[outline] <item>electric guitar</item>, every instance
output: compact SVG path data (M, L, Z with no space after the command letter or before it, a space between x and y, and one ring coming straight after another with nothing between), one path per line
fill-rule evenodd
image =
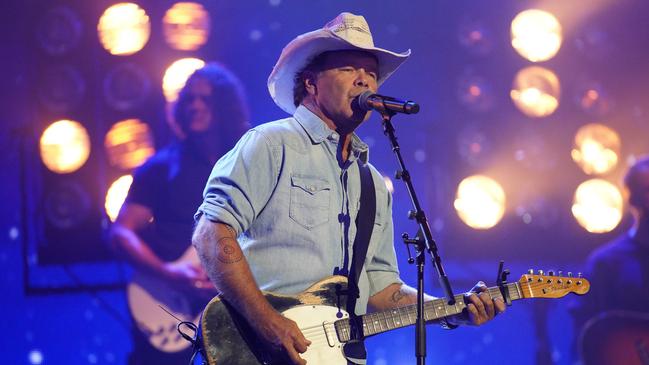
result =
M136 271L127 287L127 296L129 308L138 329L148 340L153 347L164 352L177 352L187 348L192 344L182 338L176 328L179 321L188 321L194 323L198 323L201 311L210 298L201 298L195 295L172 288L168 283L156 276ZM176 262L185 262L200 266L200 261L194 248L190 246Z
M281 295L265 292L265 297L272 306L286 317L296 322L306 338L312 342L305 353L300 355L310 364L347 365L347 360L343 353L345 344L350 341L350 325L348 315L343 309L346 303L345 291L347 282L346 276L331 276L316 283L300 294L295 296ZM256 335L246 320L226 301L217 296L204 309L200 324L200 335L206 358L209 365L285 364L290 362L284 353L275 347L269 346ZM511 300L530 298L560 298L570 293L583 294L589 292L590 284L585 278L535 275L523 275L518 282L505 284L503 288ZM399 308L358 316L362 321L362 335L366 337L415 324L416 320L416 304ZM424 317L427 322L461 313L466 306L463 295L455 295L456 305L448 305L446 299L442 298L424 303ZM492 287L487 290L492 298L503 298L500 287Z
M579 345L584 365L614 365L618 364L631 365L649 365L649 313L641 313L625 311L608 311L600 314L587 322L584 326L579 339Z

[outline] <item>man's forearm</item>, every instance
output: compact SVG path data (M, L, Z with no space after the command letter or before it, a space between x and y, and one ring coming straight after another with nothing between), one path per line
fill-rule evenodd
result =
M247 262L236 238L236 233L230 226L220 223L214 223L202 216L196 227L192 241L195 248L208 275L223 297L238 308L246 318L251 319L274 310L266 300L258 288Z
M374 311L380 311L404 306L417 303L417 290L405 284L393 283L369 299L369 306ZM425 294L424 295L425 302L435 299L435 297Z

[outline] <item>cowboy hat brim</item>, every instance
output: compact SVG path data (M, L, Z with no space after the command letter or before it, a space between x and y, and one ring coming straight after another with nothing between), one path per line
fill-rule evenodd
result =
M328 51L351 50L359 50L369 52L377 58L379 69L379 77L377 81L379 87L410 55L410 49L402 53L396 53L381 48L356 45L344 39L327 29L320 29L299 36L292 40L283 50L268 79L268 87L271 97L280 108L292 115L295 111L293 92L295 79L298 72L302 71L315 56Z

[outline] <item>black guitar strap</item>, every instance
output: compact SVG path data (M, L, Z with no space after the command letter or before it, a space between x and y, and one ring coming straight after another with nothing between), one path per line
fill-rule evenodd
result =
M350 344L346 345L344 350L345 354L348 359L360 360L364 361L366 357L364 345L362 341L363 337L361 318L356 315L355 310L356 302L359 295L358 281L363 268L374 224L376 209L376 196L375 188L370 169L368 164L363 164L359 158L358 163L360 178L361 191L360 198L360 208L356 218L356 224L357 230L353 246L353 254L352 261L348 276L348 281L347 302L346 309L350 316Z

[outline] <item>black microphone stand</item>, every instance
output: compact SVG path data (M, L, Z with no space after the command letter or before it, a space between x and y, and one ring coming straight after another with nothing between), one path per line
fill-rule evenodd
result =
M415 238L411 239L407 233L402 234L403 240L407 247L411 244L415 245L417 256L417 288L418 292L417 305L416 336L416 350L417 364L424 365L426 354L426 336L424 312L424 278L425 252L427 251L432 255L433 263L439 276L439 281L445 292L449 305L455 305L455 300L450 283L442 265L442 261L440 257L425 214L419 203L410 175L405 166L395 134L395 130L390 120L395 112L387 110L380 111L382 118L382 123L385 135L389 138L393 151L397 157L400 168L395 177L404 181L415 210L409 210L408 217L417 221L419 229ZM409 257L408 263L414 263L413 258Z

